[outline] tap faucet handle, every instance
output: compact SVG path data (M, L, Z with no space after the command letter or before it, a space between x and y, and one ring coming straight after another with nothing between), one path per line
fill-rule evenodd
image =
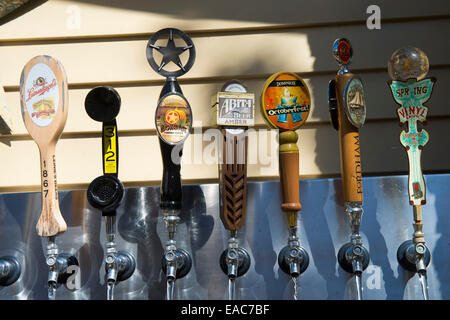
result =
M175 28L166 28L158 31L150 38L146 48L146 54L148 62L154 71L166 78L166 82L161 91L155 115L156 128L160 141L160 146L163 163L163 176L161 184L161 198L160 207L163 209L181 209L181 181L180 172L181 168L180 164L181 160L183 143L188 136L192 126L192 112L188 101L183 95L176 78L188 72L193 65L195 60L195 46L191 39L182 31ZM184 66L180 59L180 55L186 51L190 54L187 62ZM163 68L172 61L179 69L175 71L169 71ZM162 60L160 64L156 63L154 56L155 50L163 55ZM185 45L180 47L176 47L175 40L176 37L184 41ZM156 43L163 38L167 40L166 46Z
M236 131L223 128L221 130L223 142L223 163L219 165L220 195L220 216L225 228L232 231L236 231L240 229L245 221L247 198L247 154L248 138L246 133L243 129Z
M63 67L60 62L49 56L41 55L33 58L25 65L20 78L20 95L22 116L27 130L39 148L41 164L41 184L42 206L41 213L36 228L38 235L42 237L58 235L66 231L67 225L60 211L56 178L56 165L55 150L56 144L64 128L68 113L68 87L67 78Z
M363 202L362 177L362 170L359 129L365 121L365 104L362 80L357 76L350 73L336 75L336 80L337 114L338 121L341 167L341 173L343 180L344 202Z
M280 130L279 141L279 161L280 181L282 189L283 201L281 209L288 214L288 226L295 226L297 223L297 212L302 208L299 199L299 151L297 145L298 136L295 131L305 122L309 114L311 102L309 89L303 79L296 74L287 72L281 72L273 75L266 81L263 91L261 101L261 106L262 112L268 122L271 126Z
M161 153L163 164L163 175L161 185L161 198L160 207L163 209L173 209L177 210L181 209L181 160L183 144L189 135L192 125L192 115L191 108L188 101L183 95L179 86L175 78L168 78L165 85L162 90L161 95L156 111L155 116L156 126L159 138Z
M95 208L101 210L104 216L115 216L115 209L120 205L124 192L124 188L121 182L118 178L118 139L116 118L120 110L121 101L120 96L116 90L111 87L103 86L99 86L91 90L87 95L85 99L85 109L88 115L94 120L102 123L102 140L103 176L99 176L90 183L87 192L87 198L89 203Z
M225 228L231 231L236 231L240 229L245 221L247 197L247 157L248 141L247 132L248 126L254 126L254 93L247 93L247 88L238 80L231 80L224 84L221 90L213 96L211 101L212 107L213 122L220 127L222 140L221 163L219 163L219 177L220 217Z
M280 145L279 150L279 159L280 181L282 186L283 202L281 206L282 210L286 212L297 212L302 208L299 199L299 151L297 146L298 134L294 131L289 130L287 131L280 132L279 137L279 141Z
M120 110L121 101L120 96L116 90L111 87L101 86L93 89L88 93L85 99L85 108L87 113L93 120L102 122L102 142L103 174L118 176L118 151L119 153L118 142L117 125L116 118Z
M347 68L351 61L353 56L353 50L349 40L344 38L340 38L335 40L332 51L333 55L339 64L340 68L334 80L330 81L328 90L330 115L331 115L333 125L338 131L340 148L341 174L343 179L344 199L345 202L363 202L362 183L362 174L360 144L359 129L365 122L366 114L365 94L363 83L360 77L349 72Z

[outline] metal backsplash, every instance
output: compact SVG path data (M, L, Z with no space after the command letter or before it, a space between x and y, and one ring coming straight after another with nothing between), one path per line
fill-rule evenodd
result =
M401 269L396 258L397 247L405 240L411 239L413 217L407 194L407 176L364 178L364 212L361 229L365 246L369 249L371 260L363 275L364 299L423 299L417 275ZM350 229L347 217L344 212L340 179L319 179L300 181L300 198L302 209L299 219L299 237L310 257L309 267L299 278L299 299L352 299L354 278L339 267L335 256L342 245L349 241ZM285 216L280 209L280 182L253 182L248 184L248 200L246 221L238 236L241 245L247 249L251 257L251 266L247 274L237 280L237 299L292 299L293 291L290 278L278 268L277 253L287 244L287 228ZM218 184L183 186L183 208L177 234L177 246L189 250L193 259L193 266L189 274L176 282L175 299L227 299L228 279L219 266L219 258L227 243L228 235L219 218ZM155 187L127 188L123 201L117 212L117 249L130 251L136 259L136 271L128 280L118 283L115 292L115 299L164 299L166 292L165 277L161 270L163 246L167 238L165 227L159 209L159 188ZM0 256L13 255L22 263L22 274L17 282L7 287L0 287L0 299L47 299L47 268L44 255L46 240L37 236L35 228L40 212L40 193L0 194ZM106 287L104 279L105 225L100 213L88 204L85 190L59 192L61 211L68 225L68 231L56 238L60 251L75 254L81 266L74 279L76 290L70 290L62 284L56 291L56 299L106 299ZM427 186L427 203L423 208L424 232L432 257L428 270L430 299L450 299L450 222L449 218L450 200L450 174L425 175Z

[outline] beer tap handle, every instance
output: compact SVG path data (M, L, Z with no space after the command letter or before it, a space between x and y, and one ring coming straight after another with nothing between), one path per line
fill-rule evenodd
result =
M350 222L352 232L350 241L339 248L337 256L338 263L345 271L354 275L356 282L356 300L362 300L362 274L370 262L370 256L368 251L363 245L360 233L360 228L363 211L362 169L361 164L359 128L363 125L366 117L365 100L362 80L359 76L352 74L348 69L348 65L351 61L353 52L350 42L344 38L338 38L333 45L333 54L340 67L334 80L330 80L328 93L329 99L329 109L333 125L338 131L340 150L340 161L343 190L344 206Z
M262 93L261 104L263 114L268 122L271 126L280 130L279 137L279 162L280 180L282 191L282 201L281 209L287 214L288 226L294 228L297 224L297 212L302 208L299 199L299 151L297 146L298 134L294 131L304 124L309 114L311 102L309 90L304 80L294 73L284 72L280 72L273 75L267 80Z
M220 211L220 216L225 228L231 231L236 231L241 228L245 220L246 211L247 181L247 148L248 142L247 135L244 129L238 130L230 130L222 128L221 131L223 139L223 162L220 166L219 174L220 186L222 190L221 194L222 208Z
M219 262L221 269L228 277L228 292L230 300L234 300L236 295L236 278L242 276L248 271L251 264L251 259L247 250L239 246L236 232L241 229L245 220L247 197L247 155L248 143L247 132L248 126L254 126L254 94L247 92L247 88L238 80L231 80L224 84L221 90L212 97L212 112L214 124L220 128L222 139L222 147L219 164L219 183L220 217L225 228L231 232L227 248L222 252Z
M280 180L282 191L282 200L281 208L287 215L288 226L293 227L297 225L297 212L302 209L299 199L299 151L297 145L298 136L296 132L291 130L285 131L279 133L279 162Z
M267 80L262 93L261 102L262 111L268 123L273 127L279 129L279 168L282 197L281 209L286 213L289 230L288 244L279 252L278 259L279 267L293 279L295 279L306 270L309 264L309 257L307 251L301 246L297 233L297 218L298 212L301 208L299 192L299 150L297 146L298 136L295 130L304 124L309 114L311 103L309 90L304 80L294 73L281 72L273 75ZM296 299L296 284L294 280L294 298Z
M159 138L163 164L163 176L161 186L161 199L160 208L170 210L181 210L181 177L180 177L182 149L184 140L188 137L192 124L192 114L190 106L187 100L184 96L178 83L177 78L190 70L195 60L195 47L191 39L182 31L175 28L166 28L158 31L150 38L146 48L146 54L148 62L155 72L167 78L161 92L155 114L156 127ZM189 53L189 58L184 66L180 59L180 55L186 51ZM171 62L176 65L179 69L174 71L169 71L164 68ZM178 47L175 42L175 36L184 41L186 45ZM162 58L161 62L157 63L154 57L154 51L158 51ZM163 38L167 39L166 46L155 43Z
M187 251L176 248L175 233L182 204L181 161L183 144L190 132L192 125L192 113L189 103L182 93L181 88L176 79L190 70L195 60L195 47L191 39L183 31L173 28L166 28L158 31L150 38L146 48L147 60L154 71L167 78L161 92L155 114L156 129L159 138L163 167L163 174L160 191L161 192L160 207L163 212L169 238L166 244L165 254L162 260L162 267L167 279L167 299L172 300L174 292L174 283L177 278L185 276L191 268L191 258ZM180 55L187 50L190 55L184 66L180 59ZM169 71L164 68L171 62L180 69L174 71ZM175 35L185 42L184 46L177 47L175 43ZM157 63L154 57L154 51L158 51L162 56L161 62ZM166 47L155 43L163 37L167 39Z
M88 202L95 208L100 210L105 218L106 232L106 243L105 274L107 290L107 300L114 300L114 288L117 281L123 281L131 277L135 269L135 259L128 251L117 251L115 238L116 232L116 210L120 204L124 194L124 188L118 176L119 149L116 118L120 110L121 99L117 91L110 87L102 86L91 90L86 97L85 102L86 113L95 121L102 122L102 153L103 175L98 177L92 181L88 187L87 195Z
M55 146L64 128L68 113L68 89L67 78L63 67L59 61L48 56L37 56L30 60L25 66L21 74L20 89L22 117L29 133L39 148L41 163L41 180L42 210L36 228L39 236L51 237L65 232L67 227L59 208L58 194L56 178L56 169Z
M400 135L400 141L406 150L409 162L409 173L408 184L409 202L413 206L414 224L414 230L413 239L403 242L398 249L397 254L398 261L403 268L418 273L424 300L429 300L426 268L430 262L431 256L430 251L425 244L423 229L421 206L426 204L426 187L421 166L421 152L430 139L428 132L418 126L418 122L426 123L428 108L423 104L430 99L436 79L432 77L425 78L429 70L429 63L428 58L422 50L407 45L395 51L390 58L388 64L388 72L391 78L388 82L389 87L395 102L400 105L397 112L401 126L407 125L407 129L402 131Z
M221 163L219 163L220 212L220 217L225 228L231 231L233 237L235 232L241 228L245 220L246 213L247 193L247 156L248 142L247 131L248 127L254 125L254 93L247 93L247 88L238 80L234 79L225 83L220 91L212 97L212 116L213 123L221 129L222 142Z
M116 216L116 208L120 205L124 192L124 186L118 178L118 171L119 149L116 118L120 110L121 99L117 91L111 87L101 86L93 89L89 92L85 99L85 108L88 115L94 120L102 123L102 155L103 175L98 177L91 182L87 191L87 197L90 204L95 208L101 210L103 216Z
M178 145L171 145L166 143L160 139L159 141L160 145L163 167L163 174L161 184L161 198L160 207L164 209L181 210L182 195L181 170L181 164L174 162L172 156L173 156L181 160L182 152L182 146Z
M182 198L181 165L182 150L184 141L189 135L192 124L192 115L190 106L187 100L183 95L177 80L175 77L168 77L161 92L155 118L161 153L163 168L163 175L161 183L161 197L160 208L170 210L180 210Z
M332 53L340 67L334 80L330 81L328 94L329 98L329 108L333 126L339 131L341 173L343 181L343 195L345 203L355 203L362 204L363 200L362 183L362 172L360 152L360 145L359 128L364 124L366 116L364 87L360 77L351 73L348 68L353 56L353 50L350 41L344 38L338 38L333 44L333 48Z
M348 89L347 85L357 79L353 74L349 73L336 75L336 90L337 96L339 132L340 156L341 170L343 185L343 192L344 202L356 202L361 203L363 202L362 179L362 170L361 163L360 142L359 129L349 121L348 114L345 109L350 107L345 105L344 104L343 97L347 93Z

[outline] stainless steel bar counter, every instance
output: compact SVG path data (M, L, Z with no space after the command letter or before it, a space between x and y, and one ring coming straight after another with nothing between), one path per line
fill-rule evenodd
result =
M382 300L422 299L421 287L417 274L404 270L397 261L397 249L402 242L411 238L413 231L407 194L407 176L363 177L364 193L364 222L361 226L362 239L370 252L370 262L363 279L363 298ZM348 239L350 228L343 206L341 179L300 180L302 211L299 215L300 241L310 255L309 267L300 277L297 299L353 299L352 276L340 268L336 256L339 249ZM220 221L218 184L183 185L183 202L177 234L177 243L192 254L192 269L186 277L178 280L175 295L176 299L228 299L228 280L219 266L220 255L227 246L228 234ZM249 182L246 221L239 235L239 242L246 247L251 257L250 270L240 278L235 299L293 299L293 290L289 276L279 269L276 255L286 243L285 227L286 219L279 207L281 194L279 181ZM115 299L165 299L166 280L161 268L161 261L167 236L159 207L159 187L126 188L123 200L117 211L117 246L132 253L136 260L136 270L128 280L118 283L115 289ZM75 299L106 300L104 257L105 226L101 216L87 202L85 190L59 191L61 211L68 226L67 231L56 239L61 251L73 254L78 260L80 267L74 266L66 284L59 285L56 295L57 299ZM14 284L0 288L0 299L47 299L47 268L44 257L46 245L36 233L35 228L40 211L41 193L0 194L0 256L15 256L22 266L21 275ZM450 174L424 175L427 186L427 203L422 210L427 245L431 253L431 262L428 268L429 299L450 299L450 202Z

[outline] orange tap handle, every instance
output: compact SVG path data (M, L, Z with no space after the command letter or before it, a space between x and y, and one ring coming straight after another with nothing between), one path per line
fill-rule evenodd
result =
M336 75L336 92L338 108L339 133L340 153L341 173L343 181L343 192L344 202L363 202L362 177L362 172L360 146L359 130L349 121L345 112L342 99L346 83L354 75L350 73Z

